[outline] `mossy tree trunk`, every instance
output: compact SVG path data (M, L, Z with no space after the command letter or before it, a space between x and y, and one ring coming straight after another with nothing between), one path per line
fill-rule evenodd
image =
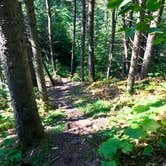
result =
M15 117L16 131L20 142L23 148L25 148L39 142L43 136L44 132L42 127L33 93L32 79L31 78L30 71L28 63L28 59L26 41L24 34L25 33L24 28L23 20L21 12L21 8L17 0L1 0L0 3L0 55L2 56L2 60L4 64L4 67L9 88Z

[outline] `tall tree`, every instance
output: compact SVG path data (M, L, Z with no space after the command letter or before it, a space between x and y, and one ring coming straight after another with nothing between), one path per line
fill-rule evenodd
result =
M71 63L71 76L75 75L74 74L75 63L74 65L75 58L75 49L76 45L75 41L76 37L76 21L77 7L77 1L75 0L73 0L73 23L72 38L72 48Z
M46 87L45 82L43 68L42 63L41 48L40 50L39 40L37 32L36 19L35 17L34 6L33 0L25 0L26 7L27 11L27 15L30 27L30 40L33 52L34 60L35 64L34 62L35 71L37 80L38 87L41 97L43 101L47 101L48 99Z
M55 56L53 52L53 39L52 28L52 24L51 9L50 0L46 0L46 11L48 19L48 33L49 45L50 51L51 61L53 69L54 76L56 76L56 61Z
M26 41L27 45L28 55L28 59L30 70L31 75L33 84L34 87L38 86L37 85L37 83L35 71L33 63L33 57L31 56L33 56L31 44L28 39L26 35L26 37L27 43Z
M135 78L137 67L138 58L139 54L139 50L141 42L142 33L141 30L136 29L134 37L132 52L132 55L131 59L129 72L128 76L127 89L129 93L132 93L133 91L133 87L135 82ZM142 10L141 9L138 13L137 20L137 24L143 22L144 16L143 18L144 14L144 11ZM141 7L143 10L146 2L144 1L146 0L139 0L138 2L140 7Z
M16 126L16 131L18 135L19 141L23 148L27 147L33 144L38 142L42 138L43 134L43 128L41 124L35 100L34 98L32 82L28 62L26 40L25 42L24 31L23 18L21 12L21 8L17 0L1 0L0 3L0 54L2 58L4 65L6 76L12 100L11 99L14 111Z
M88 13L88 63L89 77L89 81L93 82L95 79L95 74L94 59L94 8L95 0L89 0Z
M33 85L35 88L37 85L37 83L35 71L33 63L33 55L32 48L30 40L30 36L31 32L30 32L31 30L29 29L31 29L29 25L28 20L26 15L23 15L24 19L25 29L26 31L25 36L27 45L28 53L28 59L30 68L30 72L32 77ZM20 3L22 10L23 12L23 6L21 2Z
M116 25L116 9L112 9L112 24L111 22L112 26L111 37L109 50L108 59L107 75L107 78L109 78L111 70L113 55L114 47L115 43L115 39Z
M150 64L153 54L153 43L155 39L156 35L157 34L151 33L149 33L148 36L146 44L146 47L143 59L143 63L141 71L141 79L144 79L146 76L148 72ZM160 0L161 4L161 7L153 14L154 20L151 21L150 29L151 28L157 28L159 24L161 21L163 11L164 7L165 0Z
M86 26L86 1L84 0L82 0L82 22L81 37L81 81L84 81L84 63L85 49L85 40Z
M123 63L123 73L122 71L124 77L125 75L128 71L129 67L128 62L128 54L129 48L128 50L129 46L128 44L127 35L125 31L123 33L123 44L124 48ZM125 14L123 15L122 16L122 27L125 29L127 27L126 18Z

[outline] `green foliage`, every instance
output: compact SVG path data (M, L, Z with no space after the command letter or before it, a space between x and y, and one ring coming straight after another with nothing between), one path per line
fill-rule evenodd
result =
M65 117L64 111L60 109L56 109L58 110L49 111L48 114L43 116L42 119L43 124L48 126L49 125L53 125L57 122L56 121L61 119Z
M90 116L97 117L101 115L101 114L105 114L109 112L112 106L112 104L108 101L100 100L98 100L94 102L93 103L85 105L85 106L79 108L82 110L87 114L85 115L92 117Z
M159 144L160 144L162 148L166 150L166 138L162 138L159 140Z
M112 158L112 156L117 154L117 150L119 149L120 144L120 140L116 138L112 138L103 143L99 149L99 153L103 155L102 156L106 159Z
M141 98L135 97L133 101L131 102L131 96L127 96L120 99L122 103L128 101L127 105L122 105L120 109L116 114L114 112L114 117L110 116L110 125L111 131L108 131L107 134L103 140L101 138L102 143L99 148L99 153L103 158L103 164L108 165L112 162L114 162L118 165L122 156L126 155L128 156L135 155L135 153L140 154L143 156L152 156L156 155L156 146L160 145L160 149L165 149L166 142L165 138L166 134L165 125L164 127L165 117L166 108L165 97L160 96L149 96ZM154 89L161 90L165 92L165 88L162 89L162 86L165 86L164 82L160 83L161 84L156 84L152 81L149 85L147 80L145 86L142 90L146 89L146 86L150 86L152 83ZM139 87L143 86L144 82L139 85ZM128 102L130 101L132 105ZM117 108L116 106L113 108ZM102 131L105 132L107 131ZM145 146L140 146L143 145Z
M70 59L71 41L72 23L71 14L70 16L71 9L71 3L69 3L70 5L66 4L66 2L62 3L55 1L51 0L51 8L52 18L53 38L53 50L57 60L57 63L60 63L63 67L70 66ZM40 40L40 44L44 55L47 54L47 58L49 59L49 62L51 62L49 54L49 45L48 38L47 21L47 15L45 7L45 0L36 0L35 3L35 8L36 12L38 29ZM62 73L62 69L61 72L59 73Z
M0 132L2 132L3 131L14 127L14 120L13 111L11 107L10 102L9 92L7 88L0 88Z
M133 124L131 127L127 128L126 133L125 131L126 136L127 134L130 138L137 139L145 137L145 133L141 127L140 129L139 125L137 128L133 127Z
M12 166L17 165L21 162L22 158L22 153L15 145L15 140L12 138L6 138L0 146L0 165L4 166L8 166L10 165Z
M155 154L152 146L147 146L143 151L142 155L146 156L153 155Z
M35 153L32 154L31 157L27 158L28 159L24 161L30 164L31 165L35 165L33 166L37 165L44 166L48 166L48 162L47 158L51 150L52 151L54 149L58 148L57 147L53 141L52 142L53 138L48 135L46 137L39 146L34 149L33 148L33 152L35 149ZM27 151L27 154L31 154L32 150L31 148L30 151Z
M108 5L109 8L118 8L121 4L123 1L124 0L109 0Z
M0 111L2 108L2 110L10 107L10 104L9 99L10 101L9 90L6 88L8 87L0 87Z
M157 121L153 119L145 118L142 122L143 128L145 131L156 132L158 128L159 129L161 126Z
M102 161L102 166L117 166L117 162L115 161Z
M161 1L159 0L148 0L146 4L146 8L150 11L154 12L158 10L159 9L161 5Z

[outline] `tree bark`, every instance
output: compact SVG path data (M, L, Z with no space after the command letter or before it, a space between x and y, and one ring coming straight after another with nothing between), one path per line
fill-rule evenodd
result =
M94 59L94 5L95 1L93 0L89 0L88 13L88 63L89 77L89 81L92 82L95 80L95 74Z
M86 4L85 0L82 0L82 22L81 37L81 80L83 83L84 79L84 63L85 49L85 40L86 26Z
M76 0L73 0L73 25L72 40L72 48L71 63L71 75L73 78L75 67L75 63L74 65L75 57L75 49L76 45L75 41L76 37L76 12L77 6L76 2L77 4Z
M128 50L129 52L128 48L129 48L127 39L126 32L123 32L123 41L124 49L123 64L123 73L122 71L124 77L125 75L128 71L129 70L128 59ZM122 24L123 28L126 28L127 26L125 18L126 18L124 14L122 17Z
M156 35L154 34L148 34L148 36L146 44L146 49L144 55L143 62L141 70L141 79L144 79L146 77L149 70L150 65L153 54L153 43L155 39ZM165 0L161 0L161 5L160 9L157 10L159 11L154 12L153 17L154 15L154 20L152 21L151 22L150 28L157 28L158 25L161 21L163 11L164 7Z
M23 15L24 19L25 28L26 32L25 35L27 47L28 53L28 60L30 68L31 77L32 77L33 86L36 87L37 87L37 83L35 71L33 63L33 55L32 48L30 40L30 33L31 35L30 30L31 32L30 28L27 18L27 16L25 15ZM23 8L21 2L20 3L20 4L22 8L23 11Z
M26 35L27 43L26 41L27 45L28 55L28 59L30 70L31 75L34 88L35 87L37 87L37 83L35 71L33 63L33 58L32 60L33 57L31 56L33 56L31 44L29 40L28 41L27 37Z
M133 23L133 18L134 10L131 10L129 13L129 17L128 15L129 20L128 27L131 28ZM133 3L134 3L134 2L133 1Z
M1 60L0 63L0 83L1 81L0 86L3 85L3 84L5 81L2 67Z
M49 43L50 53L51 61L53 69L54 76L56 76L56 61L55 56L53 52L53 41L52 26L52 22L51 11L50 0L46 0L46 11L48 19L48 35Z
M107 80L109 78L111 70L113 55L115 41L115 37L116 25L116 9L113 9L112 12L112 28L111 37L109 50L108 59L107 75Z
M108 9L107 11L108 7L107 9L108 1L109 0L104 0L104 20L106 25L107 25L108 17Z
M24 32L23 18L21 12L21 8L17 0L1 0L0 3L0 54L2 58L4 65L5 72L9 88L15 117L16 131L22 148L25 148L39 142L43 136L44 133L39 116L33 92L32 80L31 78L30 71L28 63L26 40L24 35L25 31Z
M51 82L52 86L55 86L55 84L54 80L49 72L49 70L48 70L46 65L44 61L44 59L42 62L45 70Z
M32 47L34 59L34 64L35 70L37 81L38 87L40 94L42 100L46 102L47 101L48 101L47 91L46 88L44 75L42 63L41 49L40 48L38 36L37 31L36 21L34 9L34 5L33 0L25 0L26 7L27 11L27 15L30 27L30 40Z
M128 77L127 88L128 92L132 94L133 92L133 87L135 82L135 78L137 67L138 58L139 54L139 50L141 42L141 33L143 33L139 30L136 30L135 32L133 44L132 53L131 61L130 66ZM143 21L144 12L143 11L139 11L138 14L137 19L137 23L139 23ZM139 0L139 6L143 8L144 8L145 2L144 0Z

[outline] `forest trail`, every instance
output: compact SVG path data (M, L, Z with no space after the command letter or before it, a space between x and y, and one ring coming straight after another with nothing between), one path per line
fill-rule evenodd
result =
M83 88L83 84L82 86L80 82L72 82L68 79L66 78L62 78L62 83L60 83L60 85L53 87L49 92L49 94L54 105L59 106L57 107L65 110L67 114L66 114L68 118L72 118L73 119L83 115L84 114L80 111L75 109L73 103L72 94L73 96L73 91L76 89L76 94L77 92L78 94L77 90Z
M106 129L108 125L108 118L104 117L99 117L95 119L93 117L89 117L82 111L76 108L75 107L75 100L81 98L82 96L86 97L89 95L87 91L85 91L86 85L79 82L72 82L65 78L62 79L63 83L62 84L54 87L49 88L49 94L53 103L65 111L66 117L63 121L66 125L66 130L61 133L56 134L55 139L57 146L56 150L52 150L52 152L49 156L49 165L71 166L96 165L94 166L100 165L95 148L92 147L90 141L94 134L101 129Z

